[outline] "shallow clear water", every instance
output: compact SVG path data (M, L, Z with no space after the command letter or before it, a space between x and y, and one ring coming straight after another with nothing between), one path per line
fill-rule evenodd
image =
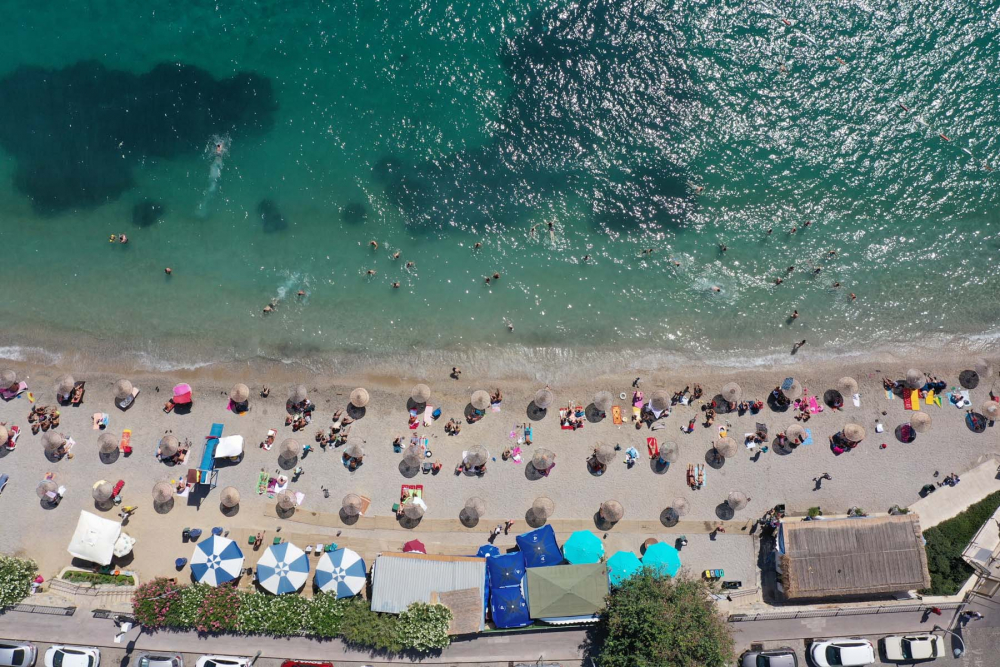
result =
M989 343L1000 330L997 127L1000 120L997 56L1000 3L848 3L839 7L772 3L595 1L542 3L495 0L466 7L443 2L286 3L58 2L27 4L1 0L9 28L0 48L0 242L7 251L0 344L139 354L150 365L222 358L331 358L352 353L531 348L645 350L705 357L783 352L799 338L832 352L890 347L932 335ZM110 244L107 237L124 231L128 245ZM264 317L261 308L277 297L277 313ZM482 279L495 271L503 277L488 288Z

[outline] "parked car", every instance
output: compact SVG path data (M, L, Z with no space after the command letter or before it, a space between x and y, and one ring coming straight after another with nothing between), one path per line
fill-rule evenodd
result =
M862 638L838 638L816 641L809 647L809 654L812 661L817 667L861 667L875 663L876 659L875 651L871 642Z
M96 647L87 647L55 645L46 650L44 662L45 667L100 667L100 650Z
M943 636L931 634L921 634L923 635L887 636L881 640L886 659L890 661L909 662L913 661L932 660L946 654L945 640Z
M334 667L333 663L329 662L313 662L307 661L285 660L281 665L281 667Z
M781 647L781 648L762 650L758 651L750 650L745 652L740 659L740 667L798 667L797 657L794 650L788 647Z
M28 642L19 642L3 640L0 643L0 667L32 667L35 663L37 655L37 648Z
M139 654L136 663L137 667L183 667L183 659L180 654L160 653L153 653L146 652Z
M216 655L210 655L199 658L195 667L251 667L251 659L247 657L243 657Z

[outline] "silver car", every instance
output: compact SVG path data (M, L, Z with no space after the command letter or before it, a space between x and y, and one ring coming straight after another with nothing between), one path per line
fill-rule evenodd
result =
M37 649L31 644L27 642L20 642L0 640L0 667L32 667L35 663L37 656Z
M751 650L744 653L741 658L740 663L740 667L798 667L797 656L793 649L786 647L779 648L756 651Z
M139 655L135 664L139 667L183 667L183 659L180 654L154 653L144 652Z

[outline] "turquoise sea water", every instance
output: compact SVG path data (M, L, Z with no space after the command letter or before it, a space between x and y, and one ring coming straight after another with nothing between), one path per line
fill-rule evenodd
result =
M8 26L0 46L0 242L5 252L0 344L8 357L20 347L120 355L153 366L260 357L316 360L417 351L549 349L555 360L575 349L643 350L705 358L767 356L800 339L831 353L895 347L910 341L957 339L982 347L1000 333L998 179L1000 2L792 3L489 0L481 3L378 1L359 2L0 2ZM125 232L128 245L110 244L108 236ZM270 300L279 299L277 313L261 315Z

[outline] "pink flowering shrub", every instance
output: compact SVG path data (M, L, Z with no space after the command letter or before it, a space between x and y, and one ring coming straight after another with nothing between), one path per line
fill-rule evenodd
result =
M195 621L195 628L200 632L213 633L236 630L239 611L239 593L233 585L223 585L216 588L206 587L202 592L202 598Z
M141 585L135 592L132 599L134 615L139 622L148 628L165 627L175 627L180 625L180 609L183 587L164 578L158 578Z

